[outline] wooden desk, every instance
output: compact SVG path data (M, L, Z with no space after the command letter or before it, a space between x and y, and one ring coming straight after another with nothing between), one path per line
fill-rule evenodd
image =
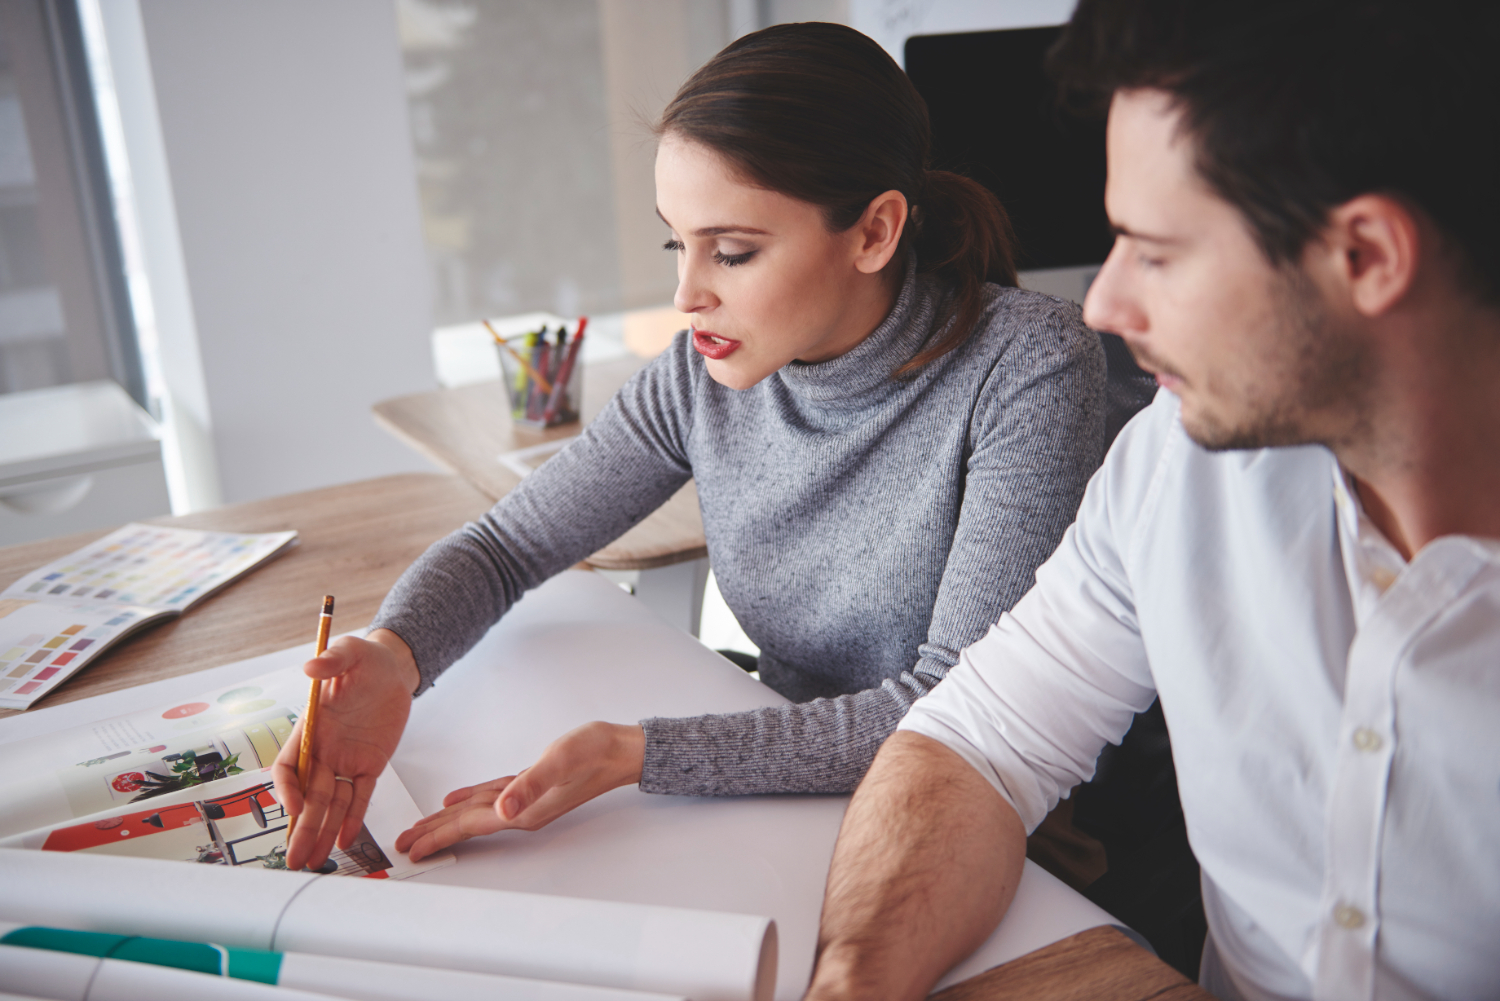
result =
M384 401L372 407L377 423L433 461L458 474L492 499L497 500L519 484L519 478L496 460L499 454L578 434L578 424L539 431L513 425L503 386L498 381L413 394ZM707 557L707 549L694 485L690 482L642 523L587 559L590 566L611 570L639 570L659 568ZM591 365L584 371L583 421L592 420L643 361L633 356Z
M149 523L212 530L266 532L297 529L299 544L184 614L129 638L34 705L42 708L212 667L304 643L313 635L322 594L336 594L336 627L341 631L366 626L400 573L435 540L486 510L490 500L458 477L438 474L404 474L231 506L186 516L155 519ZM0 589L32 570L108 533L97 531L0 548ZM20 711L0 710L0 719Z
M486 508L488 499L455 477L412 473L234 506L159 522L206 529L260 531L297 528L302 544L271 563L251 573L180 618L133 637L42 702L53 705L216 666L308 642L319 597L328 589L337 593L340 628L357 627L368 621L400 571L431 541ZM1208 996L1112 928L1095 928L1058 941L940 992L941 1001L973 1001L1017 997L1046 1001L1096 1001L1209 1001ZM104 533L90 533L0 549L0 587L45 562Z
M1005 999L1027 999L1031 1001L1215 1001L1211 995L1137 945L1114 927L1098 927L1068 937L931 995L932 1001L1001 1001Z

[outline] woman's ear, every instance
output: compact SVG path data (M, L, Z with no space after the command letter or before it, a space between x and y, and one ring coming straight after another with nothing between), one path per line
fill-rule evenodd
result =
M855 240L854 266L862 273L873 274L881 271L891 259L899 246L908 216L908 203L901 191L891 190L878 195L871 201L851 232Z

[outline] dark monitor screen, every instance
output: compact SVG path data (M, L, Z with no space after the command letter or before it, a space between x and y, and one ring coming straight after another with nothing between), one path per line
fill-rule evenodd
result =
M968 175L993 191L1005 206L1015 227L1020 249L1017 265L1024 270L1100 264L1108 254L1112 241L1102 203L1105 177L1104 125L1102 120L1082 120L1055 107L1055 89L1043 69L1044 55L1060 34L1061 26L912 37L905 44L906 71L930 109L935 167Z

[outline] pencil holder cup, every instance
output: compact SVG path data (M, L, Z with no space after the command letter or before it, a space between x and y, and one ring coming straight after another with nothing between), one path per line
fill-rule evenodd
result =
M501 364L502 378L508 398L513 422L526 427L545 428L578 421L581 399L582 369L576 340L565 338L561 330L556 334L528 334L511 337L496 344Z

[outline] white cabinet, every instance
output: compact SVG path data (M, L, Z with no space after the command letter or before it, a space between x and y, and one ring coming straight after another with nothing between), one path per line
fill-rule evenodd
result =
M117 384L101 381L0 395L0 546L171 514L157 425Z

